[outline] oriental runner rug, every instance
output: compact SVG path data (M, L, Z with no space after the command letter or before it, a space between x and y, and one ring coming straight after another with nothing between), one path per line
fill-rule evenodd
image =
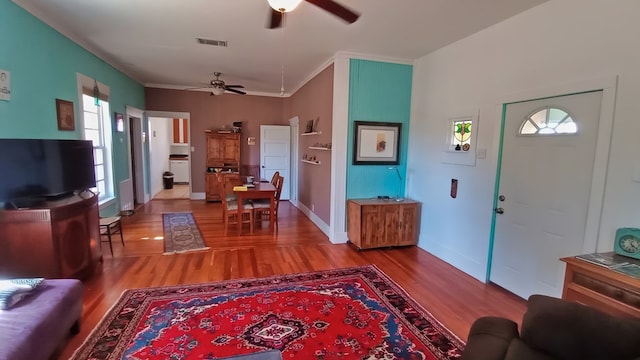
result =
M460 357L464 344L374 265L350 268L252 279L244 279L205 284L126 290L85 341L71 359L218 359L226 356L253 353L271 349L281 350L283 359L343 359L454 359Z
M204 245L203 238L199 230L192 213L163 213L164 251L165 255L195 251L206 250L210 248Z

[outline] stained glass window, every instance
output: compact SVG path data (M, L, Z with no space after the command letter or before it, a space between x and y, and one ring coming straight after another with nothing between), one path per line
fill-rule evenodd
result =
M545 108L537 110L524 119L524 120L520 127L519 134L522 135L532 135L543 134L547 135L564 134L577 134L577 126L570 114L560 108L550 107L545 107Z
M453 121L452 124L453 127L452 136L453 134L451 143L455 150L468 150L470 146L472 131L472 121L467 120L465 121Z

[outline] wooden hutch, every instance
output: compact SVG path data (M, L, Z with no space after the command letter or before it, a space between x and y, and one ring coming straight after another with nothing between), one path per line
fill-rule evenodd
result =
M240 167L240 143L241 133L222 133L221 132L206 132L206 164L207 168L206 177L206 201L215 201L220 200L218 193L216 175L224 177L225 184L231 184L239 181ZM212 172L211 169L215 169L221 173Z

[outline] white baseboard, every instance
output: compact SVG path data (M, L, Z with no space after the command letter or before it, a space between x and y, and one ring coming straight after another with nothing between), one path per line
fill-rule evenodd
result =
M303 203L299 202L296 204L291 203L302 211L326 236L330 238L330 229L329 225L325 223L325 222L309 209L303 204Z
M202 200L206 199L206 193L202 192L198 192L198 193L193 192L192 194L191 192L190 199L193 200Z

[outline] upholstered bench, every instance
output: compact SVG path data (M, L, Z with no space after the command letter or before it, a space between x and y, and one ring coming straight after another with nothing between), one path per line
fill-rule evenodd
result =
M71 279L46 279L29 294L9 309L0 311L0 360L27 360L48 359L52 357L60 347L64 345L70 333L76 334L79 330L80 320L82 309L82 284L79 280Z

